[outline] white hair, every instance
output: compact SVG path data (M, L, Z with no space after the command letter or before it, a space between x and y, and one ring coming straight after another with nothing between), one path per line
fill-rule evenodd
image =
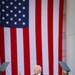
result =
M35 68L36 66L41 73L42 69L40 65L35 65Z

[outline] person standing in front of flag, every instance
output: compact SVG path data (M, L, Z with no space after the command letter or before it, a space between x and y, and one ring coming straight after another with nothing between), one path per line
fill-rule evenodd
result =
M42 72L42 69L40 65L35 65L34 68L34 75L44 75L40 72Z

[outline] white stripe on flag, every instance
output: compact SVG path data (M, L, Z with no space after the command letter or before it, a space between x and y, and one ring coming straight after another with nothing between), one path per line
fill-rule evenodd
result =
M30 65L31 71L31 75L33 75L33 68L36 64L36 44L35 39L36 41L35 34L35 0L29 0L29 33L30 47Z
M54 0L53 6L54 4L53 8L54 6L53 11L53 38L54 50L54 75L58 75L58 37L59 25L59 0Z
M47 23L48 25L47 20L48 19L47 15L48 7L47 9L48 5L47 2L48 4L48 0L42 0L42 14L41 12L42 18L42 28L41 26L42 30L42 48L43 62L43 74L48 75L49 75L49 67L48 54L48 27Z
M17 51L18 63L18 73L19 71L22 75L26 75L24 73L24 52L23 49L24 51L23 47L24 49L23 44L23 30L18 28L17 29Z
M10 36L10 28L6 28L5 26L4 31L4 38L5 42L4 40L5 48L5 62L9 62L9 64L6 70L6 75L12 75L11 68L11 46L10 39L11 41Z

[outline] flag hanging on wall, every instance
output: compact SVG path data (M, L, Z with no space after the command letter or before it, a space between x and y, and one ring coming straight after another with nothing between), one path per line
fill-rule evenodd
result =
M63 11L63 0L1 0L0 3L0 47L1 59L1 63L5 62L9 62L9 65L6 70L3 74L4 75L18 75L19 72L22 75L33 75L33 69L36 64L40 65L42 67L42 71L44 75L61 75L61 71L62 72L57 62L62 60L62 35Z

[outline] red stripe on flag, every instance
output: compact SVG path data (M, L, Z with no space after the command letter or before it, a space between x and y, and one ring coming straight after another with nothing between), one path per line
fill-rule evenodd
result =
M0 27L0 46L1 58L1 65L4 61L5 63L5 52L4 47L5 49L4 38L4 28L2 27ZM1 74L4 75L5 75L5 71Z
M58 60L61 61L62 61L62 34L63 22L63 8L64 0L60 0L59 11L59 35L58 48ZM59 73L57 74L61 75L62 74L62 70L60 66L59 67L59 71L58 69Z
M16 34L17 36L16 29L17 28L11 28L10 31L11 43L11 59L12 71L12 75L18 75L18 68L17 63L18 65L17 58L17 38Z
M54 75L53 70L53 64L54 66L53 62L54 64L53 55L53 0L48 0L48 51L49 55L48 53L49 57L49 73L50 71L49 75Z
M23 30L23 38L24 50L24 70L25 74L24 72L25 75L30 75L30 52L29 39L29 30L30 29L26 28L24 29Z
M42 66L42 38L41 27L41 0L36 0L36 10L35 15L36 13L35 17L36 15L36 21L35 19L36 23L35 21L36 25L35 27L37 28L35 28L36 30L35 29L36 33L36 54L37 64L41 66ZM42 67L42 68L43 68L44 67Z

